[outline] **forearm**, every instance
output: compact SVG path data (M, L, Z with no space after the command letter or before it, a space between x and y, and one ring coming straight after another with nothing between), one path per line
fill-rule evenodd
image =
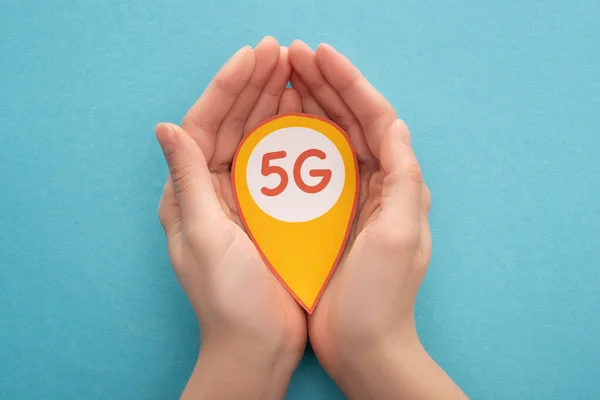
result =
M344 361L338 372L332 374L340 387L350 399L409 399L413 400L426 399L442 399L446 400L461 399L467 399L466 395L428 354L419 342L409 347L398 348L393 345L389 345L358 352Z
M201 348L197 363L181 398L183 400L224 399L283 399L297 361L285 355L268 354L259 348L252 348L236 345L224 345L211 347L205 346Z

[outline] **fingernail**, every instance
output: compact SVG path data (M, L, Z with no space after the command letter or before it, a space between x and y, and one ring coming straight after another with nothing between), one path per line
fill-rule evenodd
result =
M301 45L301 46L310 48L310 46L306 43L299 39L297 39L293 41L292 44L296 43L297 45Z
M264 37L258 42L256 46L254 46L255 49L263 43L267 38L267 36Z
M320 49L325 49L329 51L337 52L334 47L329 44L325 43L320 43L317 48L317 49L322 48Z
M243 52L250 50L251 52L252 48L250 45L247 45L238 50L234 56L242 53Z
M231 63L234 59L238 57L243 53L248 51L253 51L252 47L250 45L246 45L238 50L225 64L226 65Z
M285 46L280 46L280 57L282 57L287 61L289 62L289 48Z
M274 37L270 35L267 35L263 37L259 42L256 47L264 42L268 40L274 39Z
M172 127L167 123L160 123L155 127L156 135L157 139L160 145L162 150L165 155L170 154L174 149L176 145L175 133Z

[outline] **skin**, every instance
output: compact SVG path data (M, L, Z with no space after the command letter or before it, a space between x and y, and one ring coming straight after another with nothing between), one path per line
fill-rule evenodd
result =
M417 335L414 318L415 299L431 258L431 237L428 219L431 197L412 147L409 130L388 101L375 89L349 60L329 45L320 45L315 52L300 40L290 45L290 58L294 71L290 81L301 97L304 111L330 118L347 132L354 146L359 164L361 186L356 217L345 253L315 312L308 319L309 338L318 359L348 397L360 399L462 399L467 398L458 387L428 355L421 345Z
M160 123L155 130L170 170L159 208L159 216L165 230L173 268L198 317L203 339L197 364L181 398L283 399L289 380L302 355L308 336L320 362L349 398L371 399L463 399L465 395L427 354L418 340L414 320L414 302L431 256L431 240L427 215L432 200L410 143L410 133L391 106L345 57L327 45L320 45L316 52L298 40L287 51L269 36L253 48L243 47L226 63L186 115L181 126ZM290 112L306 112L330 118L348 132L359 161L361 188L357 214L342 261L313 314L308 317L268 270L242 227L231 189L231 161L241 139L255 124L273 115ZM285 88L290 79L293 88Z
M254 48L243 47L224 65L185 117L181 127L171 124L157 125L156 134L170 169L159 208L159 216L166 233L171 261L175 272L197 314L202 334L202 344L196 367L183 394L182 399L213 398L236 398L259 399L282 398L290 378L303 353L307 340L306 315L266 267L253 244L242 229L231 187L230 168L235 149L243 135L255 124L279 112L301 112L300 98L294 90L285 88L291 73L287 50L281 48L275 39L267 37Z

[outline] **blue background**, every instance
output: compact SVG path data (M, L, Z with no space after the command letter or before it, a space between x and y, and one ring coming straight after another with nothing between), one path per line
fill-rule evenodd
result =
M195 362L199 334L194 315L172 273L156 211L166 170L153 130L157 121L179 121L220 66L236 49L271 33L284 45L299 37L313 46L324 40L344 51L395 106L411 128L416 149L434 197L431 219L435 252L417 304L418 329L428 350L473 399L600 399L600 5L594 1L362 1L301 2L263 1L14 1L0 1L0 399L158 399L177 398ZM342 399L342 395L309 351L299 366L289 389L288 399Z

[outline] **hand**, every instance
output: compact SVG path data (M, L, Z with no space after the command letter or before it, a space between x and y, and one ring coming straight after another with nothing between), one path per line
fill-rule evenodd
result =
M355 149L358 160L361 184L356 216L342 260L314 312L308 319L310 341L320 362L347 394L357 398L438 398L419 383L426 376L438 380L441 398L452 398L452 394L461 393L437 367L433 368L419 342L414 321L415 299L431 257L431 240L428 218L431 196L412 148L408 128L397 116L393 108L345 57L328 45L320 45L315 54L304 42L296 41L290 47L290 58L294 71L291 78L292 84L302 98L303 111L332 119L346 131ZM420 376L411 376L418 366L424 367Z
M183 396L201 398L241 398L282 398L293 371L302 356L307 336L305 314L265 265L255 247L243 229L234 200L230 178L232 158L243 135L257 123L278 113L301 111L300 98L294 89L286 89L291 71L286 47L282 49L274 38L266 37L254 49L243 47L225 64L184 118L181 128L172 124L158 124L156 133L170 170L159 207L159 216L167 237L170 257L174 270L198 317L202 338L198 363Z

